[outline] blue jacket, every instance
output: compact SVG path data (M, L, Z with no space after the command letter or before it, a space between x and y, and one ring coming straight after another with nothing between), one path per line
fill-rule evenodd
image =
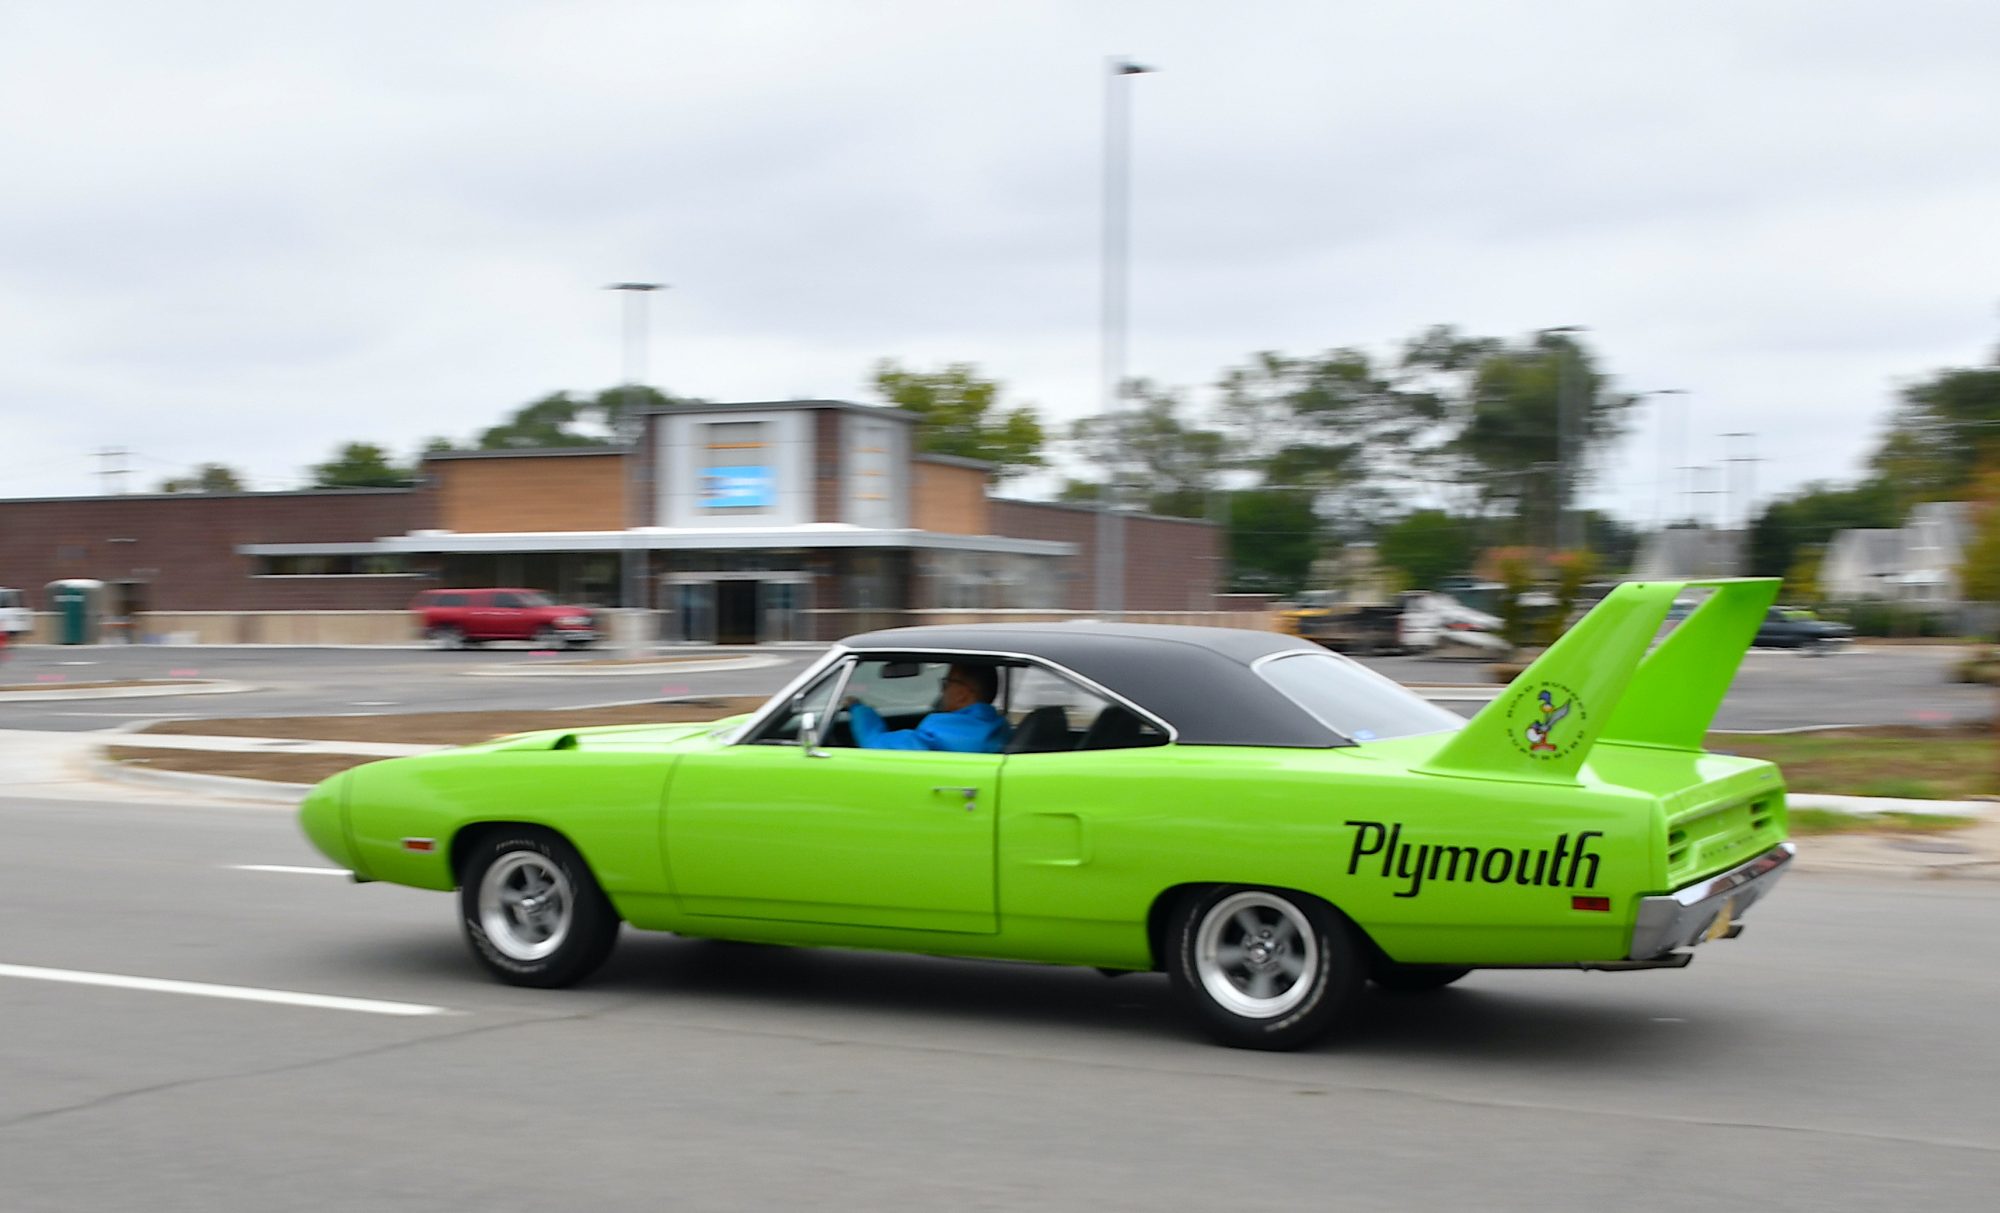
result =
M850 710L851 729L858 744L864 748L941 751L976 753L1001 753L1007 739L1010 726L991 704L978 702L954 712L935 712L925 716L914 729L889 730L877 712L866 704L855 703Z

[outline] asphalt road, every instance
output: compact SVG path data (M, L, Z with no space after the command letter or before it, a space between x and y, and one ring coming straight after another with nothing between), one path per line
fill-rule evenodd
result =
M705 656L767 662L748 669L522 677L483 676L476 671L546 669L552 658L517 648L454 652L424 650L119 646L76 648L33 646L14 651L0 670L0 681L27 684L54 677L74 681L167 677L180 673L247 684L257 689L239 694L0 704L0 729L99 730L127 722L177 716L242 716L570 707L688 695L768 694L783 685L817 654L800 650L719 650ZM1720 728L1754 730L1842 724L1927 724L1990 718L1997 700L1993 688L1950 682L1955 647L1860 647L1822 658L1774 650L1749 653L1716 722ZM1488 686L1483 663L1416 658L1368 658L1366 663L1405 683L1451 683ZM1476 699L1448 705L1469 715L1481 705Z
M2000 1058L1989 1009L2000 999L2000 883L1874 883L1798 874L1755 911L1741 940L1711 945L1689 970L1632 974L1483 973L1433 997L1370 1002L1350 1038L1298 1055L1262 1055L1214 1048L1184 1028L1161 977L717 944L629 933L602 977L577 991L531 992L491 984L464 954L447 896L234 865L322 866L282 810L191 804L136 790L111 801L0 799L0 1207L14 1213L114 1210L775 1209L1615 1210L1704 1208L1990 1210L2000 1171ZM418 1004L446 1012L412 1017L30 979L10 966L147 977Z

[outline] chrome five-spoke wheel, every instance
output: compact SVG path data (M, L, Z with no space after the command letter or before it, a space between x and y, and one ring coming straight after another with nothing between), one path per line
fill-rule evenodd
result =
M568 985L586 976L604 962L615 942L621 920L579 853L562 837L542 828L513 826L491 832L467 844L460 865L460 911L463 928L475 957L498 978L511 984L545 987Z
M1351 925L1327 904L1303 894L1276 888L1225 886L1196 890L1180 898L1169 928L1167 966L1171 982L1205 1028L1221 1042L1242 1047L1280 1050L1302 1047L1332 1028L1351 1006L1366 976L1362 950Z
M513 959L526 962L543 959L558 950L568 935L575 895L567 877L551 859L536 852L518 851L508 854L488 868L479 886L479 913L482 926L494 947Z
M1312 925L1295 905L1279 896L1258 889L1229 895L1210 909L1201 922L1195 944L1195 965L1203 987L1216 1002L1241 1016L1264 1019L1280 1016L1296 1008L1309 994L1322 961Z

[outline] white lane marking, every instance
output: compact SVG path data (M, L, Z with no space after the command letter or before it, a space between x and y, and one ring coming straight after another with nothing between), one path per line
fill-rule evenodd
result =
M5 964L0 964L0 976L53 982L186 995L396 1016L427 1016L456 1013L446 1008L428 1005L355 998L288 991Z
M387 706L397 706L400 701L357 701L350 704L350 706L366 707Z
M352 874L348 869L301 866L278 865L237 864L227 866L235 870L289 874L348 876Z

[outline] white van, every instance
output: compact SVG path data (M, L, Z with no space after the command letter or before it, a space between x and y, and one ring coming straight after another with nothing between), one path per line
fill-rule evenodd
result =
M0 632L5 632L14 638L26 635L33 628L33 617L20 590L0 586Z

